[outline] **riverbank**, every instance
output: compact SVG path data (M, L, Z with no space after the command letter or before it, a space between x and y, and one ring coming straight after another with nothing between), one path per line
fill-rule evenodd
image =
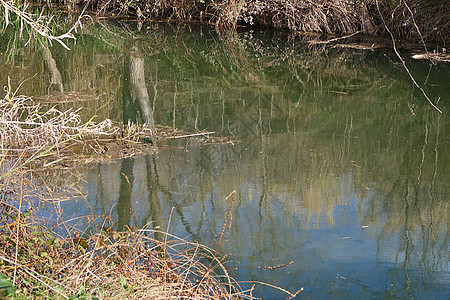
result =
M74 77L65 77L66 90L84 90L83 87L102 86L103 90L108 90L110 86L120 92L123 89L132 87L125 85L128 77L125 75L117 76L117 78L124 78L123 82L119 80L102 81L99 79L109 77L114 70L117 74L124 74L138 64L131 64L130 61L139 62L139 59L146 60L146 74L154 77L147 77L149 87L153 85L157 110L173 118L165 123L180 126L180 120L192 120L192 124L196 124L190 128L215 128L198 121L204 113L208 116L210 112L214 118L208 117L208 120L222 116L222 128L226 128L225 133L237 132L236 129L241 129L226 120L238 119L236 116L241 116L233 110L232 113L225 114L232 107L233 101L243 103L241 111L250 111L255 108L255 118L248 117L249 113L242 119L242 125L246 120L260 120L260 123L245 127L249 130L257 128L258 132L247 136L261 136L262 147L249 147L238 154L237 159L224 160L226 157L235 158L221 149L206 156L205 152L210 149L203 149L203 157L207 159L197 159L199 156L186 156L191 159L185 159L183 153L195 153L190 147L181 147L180 153L172 157L179 157L179 161L192 161L200 166L192 171L183 164L180 168L186 170L184 178L188 178L191 174L197 174L198 170L208 170L207 174L216 174L214 169L206 169L202 164L222 166L226 164L234 166L236 162L248 161L242 157L252 157L264 162L264 169L258 169L253 174L262 174L264 177L257 177L256 183L256 190L259 190L258 182L271 183L268 187L268 195L283 199L283 217L277 220L292 219L292 216L302 216L302 212L308 212L305 218L300 217L302 220L308 220L307 217L312 215L310 212L317 212L318 217L323 207L329 208L325 211L331 212L327 216L334 216L333 212L336 208L345 207L346 203L339 200L347 197L340 196L339 189L343 184L333 178L334 174L349 174L350 168L360 169L367 167L360 164L365 161L374 161L378 168L373 168L374 173L365 173L361 180L360 189L361 193L356 195L363 200L370 188L374 194L395 194L395 192L404 190L402 187L391 187L391 178L393 173L402 175L409 167L419 173L412 173L409 178L399 180L400 184L414 182L418 177L420 180L419 187L424 186L423 182L431 182L430 188L421 188L423 191L434 191L439 195L431 201L425 197L414 201L416 202L434 203L427 214L433 220L425 224L433 224L432 228L427 228L435 237L435 232L444 226L445 222L437 222L436 220L445 220L445 210L442 210L442 199L446 199L445 192L432 190L434 186L443 186L436 183L436 174L444 174L438 171L422 172L422 170L433 170L434 165L437 171L439 165L445 165L445 155L442 163L442 155L438 155L438 151L428 154L427 150L432 148L439 149L440 153L442 136L445 136L445 132L439 135L440 128L445 128L445 124L439 123L439 119L425 110L419 110L418 119L422 118L436 119L436 123L416 124L415 120L396 113L407 106L401 106L407 102L402 102L404 94L395 94L391 92L400 90L398 82L402 79L382 72L373 72L374 69L353 65L348 67L347 59L351 56L341 52L340 59L329 60L328 57L319 57L318 55L302 55L300 53L283 49L285 56L262 60L246 54L257 48L255 47L247 50L251 42L255 40L250 39L244 42L229 39L227 42L215 47L210 45L202 58L209 61L212 67L216 63L218 69L222 68L223 76L205 76L211 73L201 73L203 81L194 76L196 70L193 66L201 66L204 69L204 65L194 59L200 56L199 43L192 43L189 54L168 55L162 59L162 63L158 63L157 68L152 64L153 61L161 61L161 58L155 54L158 50L168 52L167 47L158 46L156 43L148 43L149 37L143 36L140 39L133 39L132 43L126 43L114 49L124 49L116 52L124 51L113 60L110 52L92 51L92 48L86 47L86 41L79 37L78 46L84 42L87 53L97 53L96 59L100 57L102 60L85 59L80 55L78 60L73 60L73 65L88 66L93 68L70 69L67 60L62 60L58 54L53 53L62 71L66 71L83 78L83 81L80 79L78 88L72 88L74 85L68 85ZM42 179L43 185L36 185L39 182L41 173L33 173L29 168L16 168L15 172L4 178L7 183L2 191L7 202L5 206L8 209L2 214L10 225L1 228L12 228L3 235L6 238L2 241L6 252L2 255L5 258L3 267L8 276L2 281L11 291L13 282L16 283L22 273L24 284L16 291L18 295L25 295L24 298L82 297L84 295L116 298L132 297L136 293L137 296L151 296L151 294L145 294L145 290L135 290L135 285L141 286L146 283L149 288L158 288L159 280L152 286L153 278L143 278L142 281L133 281L151 272L140 269L132 264L139 260L132 256L131 262L121 263L124 258L120 255L121 247L125 247L124 253L143 253L145 254L159 247L160 239L153 241L147 238L151 233L161 233L163 237L167 235L164 230L153 228L153 231L146 231L146 226L141 230L126 228L125 231L114 230L114 224L111 224L107 216L105 219L99 219L95 228L88 232L83 230L77 234L76 228L68 225L66 220L57 219L54 223L49 218L36 215L27 216L36 212L37 205L55 205L55 213L58 211L58 201L48 201L55 198L55 192L43 198L42 187L50 184ZM11 143L21 141L22 147L30 146L33 140L39 143L43 141L42 136L51 131L53 135L48 143L38 144L38 147L28 148L28 152L12 150L7 153L20 153L15 156L20 163L16 164L13 159L13 166L21 166L22 163L29 162L24 167L34 166L34 169L40 170L43 168L51 172L53 167L57 166L62 168L78 165L88 161L95 162L107 159L113 153L120 155L120 151L113 152L110 150L120 147L119 143L113 143L113 145L106 143L98 145L97 142L115 136L116 141L129 134L114 133L114 124L106 121L102 130L95 130L96 126L102 123L102 119L79 122L76 128L69 130L64 127L72 125L65 123L63 126L48 126L45 132L28 127L38 122L21 123L25 125L23 129L28 133L17 136L8 132L2 136L11 138ZM162 195L165 190L157 187L153 178L183 178L177 177L175 171L173 173L162 173L162 170L169 169L167 166L172 166L173 160L165 160L161 162L159 173L153 171L153 165L146 166L150 176L144 175L134 179L129 174L133 175L133 172L123 172L119 167L117 173L125 190L131 183L136 187L139 183L133 181L147 176L144 191L157 191L156 195ZM381 202L387 204L384 207L393 208L389 210L390 214L386 217L390 222L387 223L393 232L399 228L415 228L411 224L417 224L417 220L423 222L423 216L416 216L416 206L412 210L405 209L392 197ZM295 250L304 241L293 239L292 236L302 236L303 231L298 231L292 235L292 227L287 226L276 231L274 237L283 237L283 233L286 233L286 239L276 247L271 247L267 250L258 245L254 248L260 251L287 250L290 247ZM213 182L209 187L206 183L191 182L188 189L183 184L180 189L190 191L192 186L201 186L201 190L208 194L212 186L216 190L228 191L225 195L215 196L222 201L229 192L230 187L244 186L240 181L226 178L220 182L210 180ZM253 98L258 100L250 103L246 99L253 99L245 96L245 103L233 93L233 89L222 89L223 86L242 86L258 90L258 97ZM234 236L242 237L241 242L235 245L247 244L251 237L264 236L262 233L268 232L265 224L274 224L270 222L261 222L260 235L254 233L246 235L245 229L249 228L244 222L234 228L243 228L235 233ZM33 56L28 56L27 59L41 65L43 69L48 65L49 73L30 71L30 74L46 74L53 84L54 74L58 74L50 69L51 64L46 62L52 60L46 55L46 49L41 50L43 58L37 59ZM73 250L67 251L68 255L65 258L70 261L76 257L83 257L84 261L77 260L68 266L74 270L65 271L63 263L58 268L51 265L60 257L60 254L75 245L78 247ZM291 143L292 136L280 141L281 147L278 148L287 151L280 156L278 150L273 151L277 134L291 130L297 132L297 143ZM295 191L299 185L295 181L289 181L292 178L304 178L303 182L309 183L301 194L289 194L286 201L276 193L279 186L282 191ZM415 145L418 140L423 141L423 148L415 148L415 153L422 153L424 156L416 158L416 156L408 154L411 140L409 138L413 132L420 132L421 127L424 130L423 136L416 136L412 143ZM189 263L197 258L189 258L181 263L180 267L171 261L165 263L171 267L165 269L171 271L174 269L181 270L185 265L189 270L182 271L184 275L196 268ZM346 136L333 144L319 141L334 141L331 136L323 136L323 140L318 140L313 131L326 131L337 133L337 137L342 137L342 131ZM77 147L91 152L80 158L66 160L69 153L78 153L65 147L71 145L83 145ZM308 153L303 160L309 162L293 169L290 164L284 164L277 160L279 157L288 157L287 162L299 161L298 153ZM178 41L174 47L185 49L186 39L180 39L180 34L165 36L168 44ZM298 85L294 88L286 84L280 84L280 81L268 79L263 76L268 77L273 65L272 73L277 72L277 76L287 79L285 82L298 81ZM207 260L206 267L209 267L209 261L220 268L216 269L219 274L227 280L227 274L221 271L220 265L215 264L214 256L209 259L202 256L198 259L201 261ZM92 129L91 134L95 137L90 140L91 144L80 138L84 129ZM135 137L131 131L129 136L124 142L134 148L127 155L132 155L137 149L132 137ZM320 266L320 261L329 261L316 252L302 257L319 257L321 260L311 261L311 265ZM369 131L379 130L379 136L370 136L362 130L365 124L371 124ZM383 206L374 206L371 215L382 216L384 219ZM239 178L252 178L257 176L233 170L227 174L237 174ZM340 158L334 160L335 164L320 165L323 160L321 157L327 157L327 160L335 155ZM189 294L196 290L191 284L186 294L179 290L174 291L174 295L186 295L187 297L194 294ZM401 131L396 125L385 125L390 124L387 119L395 120L410 130ZM180 245L179 253L184 253L186 244L183 240L175 239L175 244ZM302 114L301 111L308 111L316 107L329 107L330 111L321 110L313 111L314 113ZM307 276L299 276L290 269L286 277L307 279ZM320 68L312 65L312 60L322 60L320 70L327 70L323 72L316 71ZM249 276L240 278L261 278L264 275L258 268L253 277ZM389 86L378 95L373 91L377 86ZM202 110L202 102L210 101L212 109ZM165 74L160 71L177 66L172 75ZM133 198L131 192L123 197L132 204L137 199ZM391 151L391 142L398 146L399 150L395 156ZM204 199L197 194L190 194L183 199ZM176 285L187 287L185 281L175 282L170 281L166 284L168 286L173 283ZM408 106L413 113L417 102L412 98ZM320 189L322 191L339 191L329 197L326 192L317 192L317 187L325 187ZM330 102L321 101L324 95L335 95ZM30 275L27 271L41 279L55 289L50 288ZM378 105L378 97L381 95L385 100L386 106ZM112 257L112 261L106 260L105 265L95 265L98 261L102 262L105 257ZM62 228L73 235L65 236L55 228ZM100 37L102 45L106 44L104 37L95 32L91 36ZM438 248L444 249L445 247L436 247L436 243L426 248L433 252ZM315 281L330 283L326 277L316 277ZM105 282L104 288L99 291L92 286ZM186 103L192 113L183 113L190 110L185 109L180 112L178 108L183 108L183 103ZM9 97L7 102L11 107L18 107L16 102L10 101L13 97ZM365 109L358 112L351 104L356 103ZM23 97L25 107L34 107L30 105L31 100ZM104 104L113 97L102 97L98 102ZM301 200L305 199L309 203L315 204L312 209L304 204ZM289 69L282 66L281 61L289 60ZM27 67L26 63L21 63L17 69L24 70ZM294 251L283 256L289 262ZM12 203L23 210L14 210L8 205ZM281 176L281 180L270 174L288 174L288 176ZM163 198L166 205L173 205L169 198ZM70 114L63 114L63 120L71 120ZM86 214L79 218L92 220L92 216ZM437 81L431 78L429 81L434 89ZM249 93L249 89L240 92L241 95L254 95ZM287 90L293 91L291 96L279 92ZM271 107L270 120L264 110ZM259 167L259 161L253 160L250 165ZM227 58L236 64L230 66L223 63L227 62ZM258 212L258 209L246 210L245 213L251 215L253 211ZM173 276L160 276L155 277L172 280ZM375 222L371 218L362 221L369 221L370 228ZM251 198L253 203L262 203L256 197ZM362 141L358 146L350 146L354 141ZM260 141L255 142L248 138L248 143L259 145ZM402 227L405 218L411 221L406 226ZM344 231L340 232L341 236L346 237L350 234ZM300 93L304 90L315 91L311 94ZM165 104L173 110L166 109L158 104ZM14 124L18 125L23 119L15 119ZM38 272L39 276L25 268L27 267ZM313 169L311 165L317 164L322 168ZM340 73L332 73L330 69L338 69ZM119 115L116 110L111 110L113 116ZM133 245L136 240L138 245L144 246L133 248ZM197 247L188 252L195 255ZM445 76L443 77L441 86L445 87ZM100 193L93 199L103 199ZM54 247L48 247L47 240L50 244L58 244ZM4 165L6 172L11 169L10 166ZM40 275L53 279L54 281L48 281ZM323 125L321 127L314 127L315 122ZM117 35L116 39L124 40L123 36ZM42 90L46 92L49 90L46 84ZM374 199L371 203L380 203L379 199ZM116 101L117 106L121 107L122 101ZM368 274L380 274L376 271L367 272ZM150 53L156 56L151 59L147 56ZM258 59L259 64L255 65L251 62ZM373 57L367 57L367 61L374 61ZM429 161L428 158L435 158L437 162ZM351 73L353 75L345 78L343 75ZM363 148L360 144L365 144L371 147ZM42 222L42 228L33 224L41 224L36 222ZM17 258L16 265L10 257ZM14 115L22 117L26 115L20 113ZM435 140L432 132L438 132ZM337 199L335 205L327 205ZM238 224L239 218L235 218L234 224ZM343 285L335 289L340 291L343 289ZM387 166L395 166L395 169L382 167ZM119 276L115 277L108 272L113 272ZM17 243L16 240L24 241L25 244ZM144 147L144 150L151 150L152 147ZM403 161L404 158L411 157L411 160ZM106 177L103 179L107 183L110 177ZM140 52L133 48L142 47ZM311 175L318 174L312 181ZM308 273L315 274L309 267ZM227 53L228 56L221 56L220 53ZM188 61L193 64L179 64ZM35 115L42 118L42 112ZM321 207L321 201L328 202ZM333 218L326 219L333 224ZM352 218L352 220L358 220L358 226L361 219ZM7 154L2 155L3 163ZM272 108L277 108L272 116ZM53 176L62 182L61 177ZM170 297L172 294L165 294L164 297ZM334 109L338 106L343 108L339 110ZM306 169L311 172L299 172ZM411 231L405 231L410 237ZM62 292L64 296L58 294L56 291ZM388 144L388 151L383 146ZM223 215L223 208L218 214ZM107 167L105 173L111 172ZM386 180L375 181L385 177ZM109 66L120 66L115 69ZM389 145L385 139L389 137ZM349 169L345 169L347 163L349 165ZM196 225L196 221L188 220ZM156 270L153 274L161 274ZM158 98L156 96L156 91L159 91ZM96 92L95 95L101 95L102 93ZM150 143L139 145L149 146ZM261 64L267 68L261 69ZM56 117L62 114L56 112ZM108 205L105 211L110 211ZM249 220L259 220L255 217ZM386 224L385 218L381 224ZM115 291L117 294L107 294ZM326 291L329 287L321 288ZM384 115L391 116L384 119ZM215 207L222 207L214 203ZM285 242L296 241L291 244ZM77 275L84 271L84 275ZM129 272L122 275L120 272ZM278 274L273 277L282 277ZM165 80L167 77L173 81ZM170 219L164 215L165 220ZM46 257L49 256L52 258L47 260ZM35 247L30 249L30 244ZM155 257L160 252L156 251ZM182 84L189 81L190 84ZM322 144L316 148L316 144ZM369 154L375 154L371 158ZM277 166L276 170L271 166ZM86 206L90 206L86 200ZM421 261L421 265L427 265ZM266 132L275 133L270 135ZM28 294L29 289L33 292ZM77 56L79 52L72 55ZM423 168L429 164L427 169ZM365 228L367 223L363 222ZM169 235L167 241L171 240ZM257 264L261 265L267 261ZM189 128L183 125L182 128ZM174 195L180 192L173 192ZM172 222L171 229L175 222ZM200 281L197 279L194 284ZM286 123L286 127L281 126ZM286 180L290 185L286 185ZM297 203L295 199L300 199ZM222 222L217 222L221 226ZM56 236L55 241L51 241ZM425 74L428 82L428 76ZM393 157L393 160L387 160ZM345 229L349 227L342 226ZM295 257L299 261L298 256Z
M270 27L289 30L293 32L304 33L312 32L326 34L345 35L357 33L373 36L388 37L392 34L395 38L429 42L445 48L449 42L450 16L450 3L445 1L408 0L404 1L384 1L372 0L354 1L340 0L336 1L326 0L314 1L310 0L292 1L272 0L268 1L250 0L217 1L205 0L172 1L168 0L159 1L149 0L141 1L137 0L125 1L100 1L85 0L78 2L79 7L87 7L99 15L114 16L119 17L130 16L142 21L159 19L169 21L192 22L204 22L222 28L227 28L239 26L261 27ZM70 6L69 10L75 10L75 6Z

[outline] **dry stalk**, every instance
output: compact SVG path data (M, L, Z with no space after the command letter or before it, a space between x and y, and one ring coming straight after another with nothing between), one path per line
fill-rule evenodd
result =
M148 136L147 128L128 128L122 129L118 126L114 126L111 120L107 119L99 123L94 123L92 119L85 123L81 122L80 109L69 109L65 111L60 111L55 106L48 108L26 96L15 96L7 86L7 96L0 100L0 149L3 155L3 159L16 157L18 156L24 158L15 161L11 170L15 170L40 158L45 158L53 160L45 165L50 166L56 162L71 158L58 156L64 151L75 157L83 154L72 149L80 145L85 148L90 143L95 146L89 146L100 150L92 149L93 152L101 152L102 146L109 141L116 139L125 143L134 143L142 136ZM1 174L0 178L4 178L8 174Z
M417 82L411 72L407 66L405 61L399 53L397 49L395 38L389 27L387 25L379 6L378 0L376 0L376 3L379 14L382 20L384 26L386 30L389 34L391 38L394 51L401 62L403 67L408 74L410 78L414 85L415 86L420 90L425 98L429 103L432 107L440 113L442 113L442 111L438 108L436 104L433 103L424 90ZM420 30L419 33L420 35Z
M16 2L11 0L0 0L0 4L4 9L6 25L7 28L9 24L9 13L10 11L18 16L21 22L21 26L20 29L22 33L24 23L28 25L32 30L41 36L49 40L50 44L55 41L62 45L62 46L68 50L71 49L66 45L65 40L71 40L76 41L76 38L73 33L76 33L78 28L82 28L81 20L83 16L83 12L75 23L66 33L59 35L53 35L49 26L49 24L52 20L53 16L48 19L44 18L42 14L40 16L36 16L28 12L27 13L28 3L23 10L19 9Z
M62 293L56 288L49 284L41 278L48 279L40 274L39 274L25 266L19 264L15 261L12 261L7 258L0 255L0 260L1 260L10 264L14 266L14 270L18 269L35 279L56 293L60 295L66 299L70 299L66 295ZM61 286L62 285L57 282L52 280L55 284L55 285L59 285Z

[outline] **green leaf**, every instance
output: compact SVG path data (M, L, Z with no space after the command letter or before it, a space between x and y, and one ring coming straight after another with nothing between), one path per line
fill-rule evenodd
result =
M11 238L7 237L6 236L6 240L10 243L11 243L15 248L16 244Z
M0 274L0 298L3 298L9 296L14 296L15 294L16 289L9 278L5 275L4 274Z
M124 290L128 290L128 287L126 279L123 277L121 277L120 282L121 285Z

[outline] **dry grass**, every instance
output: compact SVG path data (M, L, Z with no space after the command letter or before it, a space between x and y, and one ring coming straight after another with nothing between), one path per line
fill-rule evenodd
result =
M39 162L40 167L66 166L76 164L102 161L133 156L143 153L150 153L156 149L149 146L156 132L155 128L133 124L125 126L114 124L111 120L107 119L97 123L92 121L94 117L87 122L81 122L80 108L76 109L71 108L62 111L57 108L58 104L49 105L25 96L17 96L11 92L11 88L7 86L7 94L0 102L0 154L5 162L10 162L14 159L10 172L31 162ZM169 135L166 130L161 130L161 136ZM8 174L2 174L0 178L4 177Z
M45 108L38 102L33 101L33 99L25 96L15 96L8 92L5 98L0 100L0 143L2 151L15 151L24 150L33 152L34 150L39 151L51 146L55 148L58 152L63 143L72 140L79 140L91 137L110 136L117 134L118 128L112 126L112 122L108 119L98 124L90 122L81 125L81 118L77 110L70 109L62 112L54 106L49 109Z
M124 232L114 232L109 218L98 219L92 222L96 230L82 234L61 220L51 224L36 215L33 203L14 193L6 193L4 188L0 204L0 273L6 275L11 285L17 289L17 294L30 298L43 298L96 297L102 299L254 299L251 295L251 291L242 291L239 285L229 275L225 265L226 257L205 246L176 237L165 232L146 229L130 229ZM29 208L22 211L17 206Z
M189 138L202 143L232 143L231 139L225 138L212 137L213 132L186 133L179 130L161 126L150 127L146 125L132 124L122 125L107 119L97 123L93 121L94 117L85 123L81 121L80 108L69 108L65 110L58 110L56 102L41 101L25 96L17 96L8 89L7 95L0 102L0 168L4 162L11 166L7 172L0 175L0 179L32 162L34 167L43 168L68 167L109 161L141 155L155 153L158 149L156 142L160 144L171 139Z
M169 0L132 0L122 1L100 0L102 1L84 0L77 4L84 8L88 7L99 14L121 17L132 16L142 20L164 19L170 21L206 22L221 28L234 28L238 25L263 26L288 29L297 32L310 32L345 35L360 32L368 35L389 36L382 21L384 19L396 38L404 38L419 41L434 42L445 48L449 42L450 17L450 2L438 0L410 0L388 1L367 0L359 1L335 0L269 0L265 1L255 0L185 0L181 1ZM28 13L26 5L22 10L12 1L0 0L0 5L5 11L15 14L36 33L46 38L51 42L55 41L68 48L67 41L76 39L73 33L82 26L81 21L84 10L75 22L74 26L65 33L58 36L52 35L48 26L50 20ZM69 11L73 11L75 1L65 2ZM6 27L9 23L8 14L5 14Z
M206 22L221 28L233 28L239 25L254 26L263 26L288 29L297 32L312 32L344 35L360 32L369 35L388 36L382 23L382 18L388 20L388 24L397 38L406 38L420 41L421 35L425 41L441 43L444 48L448 43L450 22L450 3L446 1L409 0L391 1L378 1L381 11L377 9L377 0L350 1L344 0L271 0L264 1L256 0L186 0L180 1L166 0L156 1L152 0L138 1L133 0L124 2L105 0L100 1L84 0L95 11L102 14L113 13L117 16L134 16L141 20L158 19L182 21L195 21Z
M438 43L443 47L448 46L449 41L450 19L450 2L434 0L431 1L419 0L398 1L397 5L385 5L384 1L377 0L381 11L379 13L376 5L371 8L374 21L379 26L379 33L385 36L389 36L381 19L384 18L387 26L392 32L395 38L409 39L419 41L433 41Z
M80 112L81 108L69 108L65 110L59 110L57 106L64 102L34 100L33 98L25 96L16 96L8 85L6 96L0 100L0 160L0 167L4 161L11 163L14 158L10 171L13 171L32 162L42 168L67 167L77 165L101 162L153 153L157 151L156 141L161 142L169 139L192 138L204 143L223 143L232 142L225 138L215 138L211 136L214 132L201 132L189 134L178 130L160 126L151 127L147 125L133 124L122 125L109 119L94 123L94 116L88 122L83 122ZM0 179L8 175L2 174ZM63 99L63 93L59 96Z
M314 1L308 0L304 1L288 0L290 1L271 0L263 2L256 1L249 4L246 10L247 17L257 24L261 24L278 28L288 28L293 31L331 33L342 33L347 34L358 30L358 20L355 14L351 14L354 10L353 6L347 1Z

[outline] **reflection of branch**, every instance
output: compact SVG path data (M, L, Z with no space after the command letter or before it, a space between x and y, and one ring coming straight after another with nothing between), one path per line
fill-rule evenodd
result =
M412 74L406 65L405 61L404 60L399 53L396 46L395 39L391 31L388 27L382 14L380 10L378 0L376 0L376 4L377 6L378 12L382 20L383 24L385 28L388 32L391 37L394 51L401 62L404 68L410 77L415 86L419 89L430 104L433 108L435 108L439 113L443 113L442 112L431 100L423 89L417 82Z
M184 216L182 209L179 204L175 202L171 193L168 189L160 184L159 177L159 173L156 160L154 156L147 156L146 160L147 168L147 180L149 196L150 203L152 204L152 198L153 200L152 192L155 191L156 199L159 200L158 195L160 192L166 197L172 207L174 207L179 216L182 223L189 234L194 237L194 240L199 241L200 237L192 231L189 224ZM155 209L151 210L155 212L162 212L160 205L155 211ZM153 216L152 222L155 223L155 216ZM150 175L154 175L155 179L150 178ZM162 213L157 216L162 218ZM162 219L158 224L163 224ZM153 161L152 165L153 167L149 164ZM152 161L149 160L152 159Z

